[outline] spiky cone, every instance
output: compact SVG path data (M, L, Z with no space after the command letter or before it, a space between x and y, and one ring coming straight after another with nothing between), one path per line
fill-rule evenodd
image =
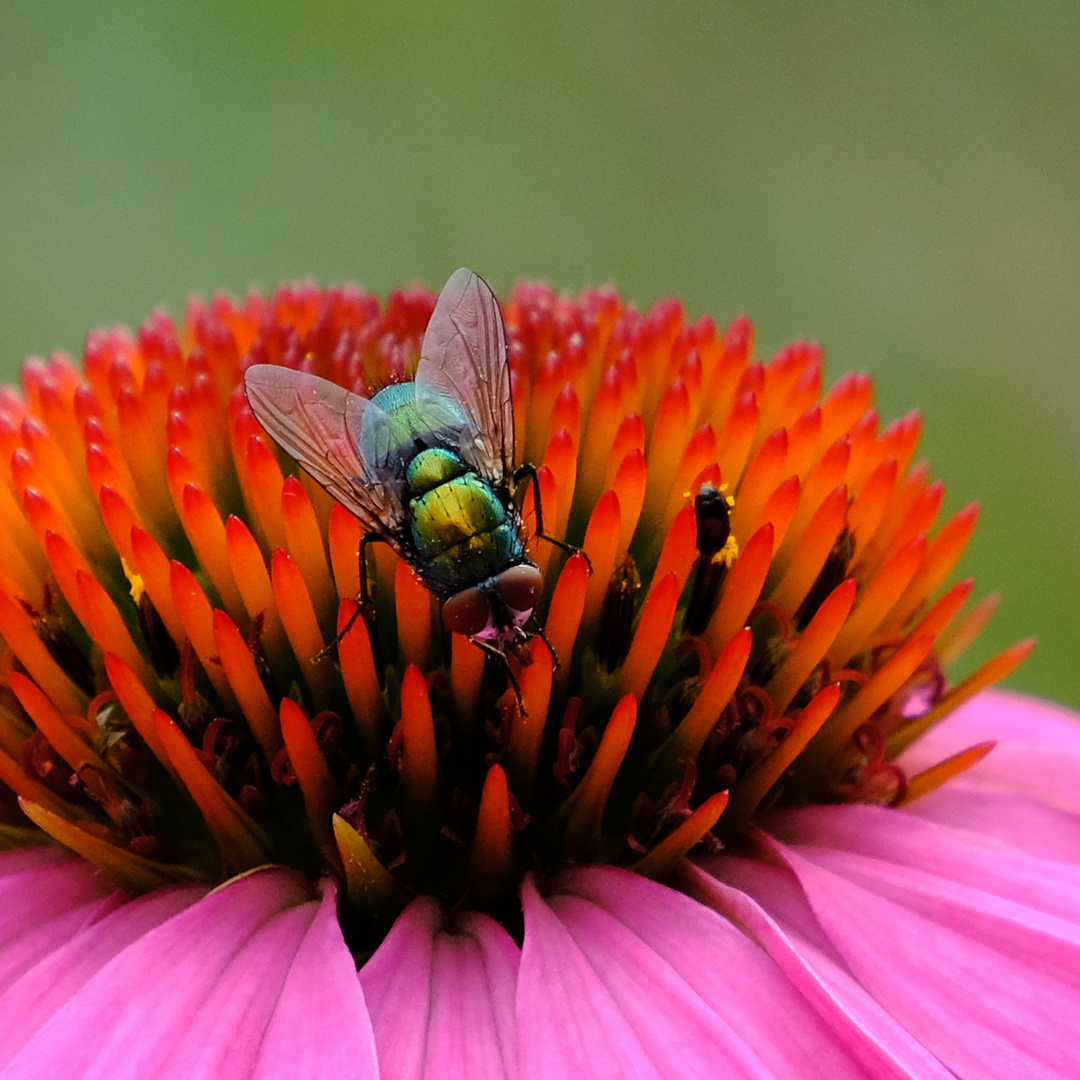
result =
M59 356L25 365L22 390L0 396L0 623L6 649L0 723L5 838L12 846L55 841L103 870L129 894L157 893L171 883L222 883L268 863L293 867L298 896L318 879L356 958L385 943L360 976L371 986L406 926L437 934L445 911L485 940L497 920L516 937L575 865L605 864L679 888L746 929L750 924L693 869L722 850L761 858L763 814L814 805L903 806L979 762L991 745L978 739L912 771L900 755L964 701L1007 674L1031 649L1025 642L957 680L947 673L986 616L985 604L962 614L972 582L945 585L975 526L974 506L938 525L943 489L914 458L921 427L915 414L881 428L867 376L848 376L823 395L821 350L801 342L759 363L745 318L719 333L707 317L690 324L675 300L640 314L607 288L569 299L527 283L505 305L519 460L537 465L547 533L583 550L588 560L533 538L529 552L546 574L540 624L514 692L504 668L441 627L438 605L407 564L382 544L372 547L374 611L354 620L361 526L279 451L251 415L241 374L253 362L300 366L362 393L411 376L435 297L425 291L395 292L385 305L355 289L282 288L270 298L192 303L182 329L158 312L133 337L121 330L91 334L81 368ZM595 904L612 883L600 870L586 889ZM523 496L526 524L534 520L533 490Z

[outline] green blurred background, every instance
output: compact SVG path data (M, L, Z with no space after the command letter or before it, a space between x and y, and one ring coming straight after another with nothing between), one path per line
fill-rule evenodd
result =
M159 303L180 314L189 293L245 289L310 276L326 283L353 280L379 292L419 279L437 288L457 265L470 264L502 290L521 276L544 277L562 289L613 281L640 306L675 293L691 314L752 315L762 356L798 335L825 343L831 383L850 368L873 371L886 420L919 405L927 422L922 450L948 484L950 508L981 498L985 514L964 568L1005 598L974 659L1032 633L1042 644L1009 685L1080 706L1080 427L1080 7L1074 0L902 5L755 3L350 4L340 0L171 4L6 0L0 11L0 375L12 379L25 354L79 349L88 328L119 322L136 325Z

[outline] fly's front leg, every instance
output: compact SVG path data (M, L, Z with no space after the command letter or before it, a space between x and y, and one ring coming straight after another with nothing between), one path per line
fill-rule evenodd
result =
M581 554L585 560L589 574L592 575L592 566L588 556L582 549L551 536L544 531L541 490L535 465L523 464L514 472L513 479L515 487L528 478L533 484L536 519L536 535L571 554Z
M359 546L359 594L358 603L360 607L370 609L371 617L374 618L374 606L370 597L370 584L367 565L367 548L370 543L390 543L387 538L377 533L366 533L361 538Z
M375 669L382 689L384 685L384 670L379 639L376 631L375 608L370 596L370 585L367 564L367 545L378 542L389 543L388 538L376 533L367 533L361 537L358 550L359 566L359 594L356 607L346 624L327 645L312 657L313 661L324 660L351 630L357 618L362 617L366 625L373 656Z
M538 621L534 614L525 625L530 630L538 636L546 647L552 659L553 667L553 671L558 671L561 666L561 661L554 649L543 628Z
M515 696L519 710L524 717L528 715L524 702L518 680L510 666L505 653L494 647L487 641L471 635L468 640L497 661L503 669Z

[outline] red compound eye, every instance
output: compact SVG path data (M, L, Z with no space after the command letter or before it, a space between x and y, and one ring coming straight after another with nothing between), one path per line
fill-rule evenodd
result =
M542 591L542 576L540 570L535 566L524 564L509 569L498 575L495 582L495 589L499 597L510 610L519 613L529 613L533 611Z
M451 632L469 636L477 635L488 626L491 618L491 610L487 599L478 588L468 588L451 596L443 604L442 615L444 624Z

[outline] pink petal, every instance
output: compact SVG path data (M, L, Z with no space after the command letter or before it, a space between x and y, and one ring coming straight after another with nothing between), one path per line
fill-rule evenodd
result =
M348 1075L378 1077L369 1035L365 1039L363 1002L354 978L342 978L342 964L352 965L339 934L341 958L331 957L329 986L323 985L314 1000L297 1000L299 991L310 984L312 963L327 962L328 933L315 924L332 920L332 896L317 901L301 874L269 867L233 880L138 938L89 979L35 1034L3 1073L5 1079L49 1077L153 1078L288 1076L290 1080L327 1075L309 1047L297 1054L295 1045L313 1028L323 1039L321 1062L349 1061ZM280 1049L282 1060L267 1061L263 1055L264 1050ZM297 971L302 985L288 986Z
M911 774L987 737L999 740L991 754L971 769L909 806L910 813L1037 857L1080 864L1080 715L1025 697L985 692L952 714L900 758L901 763Z
M422 897L409 906L359 975L369 1007L384 1080L454 1077L494 1080L516 1077L514 1042L514 1003L519 951L505 930L487 916L474 913L463 914L448 928L438 902Z
M1080 715L1069 710L1017 695L988 692L973 698L925 735L899 761L911 774L980 741L997 740L997 745L985 759L949 783L947 789L1027 797L1044 806L1080 815Z
M920 799L908 808L910 813L962 832L1022 851L1039 858L1080 864L1080 815L1051 808L1028 796L979 791L961 778Z
M994 690L981 693L963 704L921 738L915 746L926 749L923 756L930 760L942 750L947 754L972 743L987 739L1028 743L1033 746L1047 746L1080 752L1080 713L1062 706L1024 695Z
M3 1036L0 1040L0 1067L7 1065L44 1023L98 971L130 944L202 897L208 891L206 886L187 886L160 890L147 896L125 903L118 897L112 910L106 910L98 920L89 922L77 933L54 950L38 957L38 962L0 996L0 1015L3 1019ZM96 873L88 864L80 864L89 872Z
M543 899L530 881L523 890L526 927L518 994L519 1051L523 1077L715 1077L837 1077L866 1075L766 954L724 918L686 896L625 871L593 866L564 874L554 894Z
M344 942L338 921L336 889L326 882L323 899L297 951L262 1042L258 1061L252 1075L256 1080L275 1080L286 1072L290 1080L309 1077L380 1078L375 1041L363 994L358 985L355 962Z
M690 891L731 920L769 953L791 982L833 1030L856 1059L876 1078L899 1080L953 1080L954 1074L943 1066L852 977L824 939L811 943L821 935L793 874L785 869L725 856L723 863L728 871L736 864L744 865L750 874L769 879L767 887L774 912L782 912L775 919L747 893L713 877L698 867L688 867L686 871Z
M1073 922L1080 916L1080 865L1065 865L968 838L957 831L917 817L910 813L871 806L852 805L812 807L770 816L765 826L770 835L786 843L822 849L822 859L843 851L899 867L906 876L906 869L974 888Z
M33 847L0 852L0 988L6 989L31 967L82 929L122 901L123 897L102 873L90 865L55 847Z
M808 835L815 845L788 846L762 836L762 856L782 861L797 880L808 906L802 913L789 897L779 906L776 870L748 860L718 858L707 865L712 873L753 896L795 938L810 943L805 955L818 948L831 962L839 962L878 1003L957 1075L975 1077L1058 1077L1070 1074L1076 1015L1080 1014L1080 925L1067 913L1070 892L1080 900L1072 867L1050 862L1041 868L979 844L963 851L929 825L906 846L901 837L905 815L896 814L892 836L884 836L879 854L887 856L893 843L901 850L896 863L844 848L874 849L876 837L855 838L859 822L867 822L866 808L840 807L791 812L780 818L785 837ZM910 865L920 837L929 846L919 867ZM830 820L835 827L837 847L827 846ZM1023 901L1025 878L1036 891Z

